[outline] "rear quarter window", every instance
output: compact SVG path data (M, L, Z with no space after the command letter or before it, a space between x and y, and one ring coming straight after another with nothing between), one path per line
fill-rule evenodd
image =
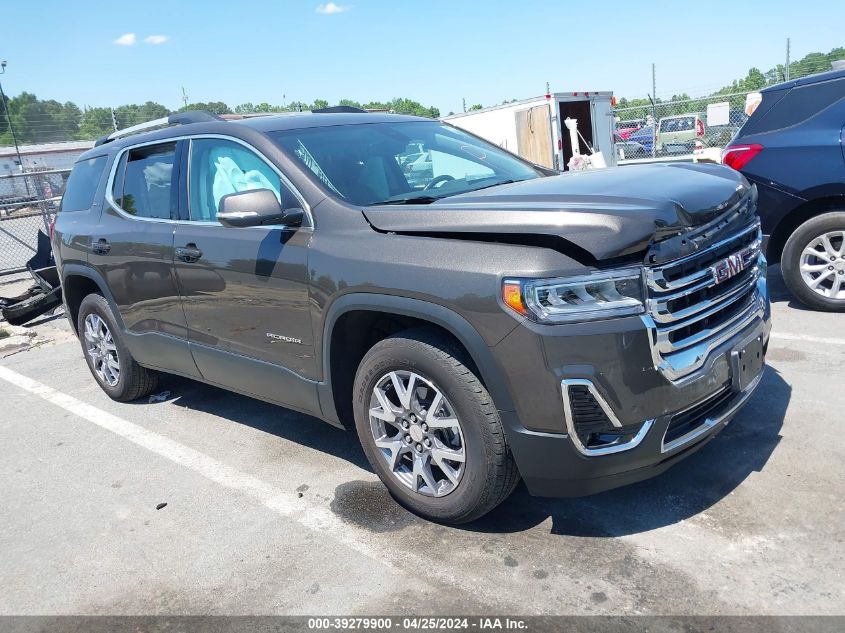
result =
M88 210L92 205L95 194L106 164L106 156L100 156L86 160L77 162L74 166L68 179L64 195L61 202L60 212L70 212Z
M793 126L803 122L813 117L837 103L845 100L845 78L799 86L792 89L778 101L769 108L764 108L767 99L776 96L770 93L764 93L764 100L742 129L742 134L753 134L778 130Z

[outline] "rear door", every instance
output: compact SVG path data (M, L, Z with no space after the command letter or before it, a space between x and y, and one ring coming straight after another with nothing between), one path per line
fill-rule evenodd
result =
M177 216L180 140L142 145L124 150L118 157L106 190L105 204L98 223L93 229L88 261L104 278L129 335L128 343L139 362L148 366L195 376L196 370L187 347L187 326L180 300L173 267L173 234Z
M178 224L175 234L175 266L194 359L204 379L226 387L307 410L316 392L309 380L315 374L314 346L311 325L307 261L307 251L312 229L307 219L301 227L272 226L241 228L226 228L216 220L220 199L225 195L250 189L267 188L276 193L285 208L304 207L305 202L293 192L278 170L254 149L236 140L220 138L195 138L190 141L187 218Z

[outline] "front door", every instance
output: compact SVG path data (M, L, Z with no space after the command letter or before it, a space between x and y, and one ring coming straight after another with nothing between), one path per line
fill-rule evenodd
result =
M274 226L241 228L226 228L216 220L220 199L225 195L251 189L267 188L273 191L285 207L301 207L302 203L284 183L277 170L255 151L238 142L217 138L191 139L188 191L188 220L179 223L175 232L175 266L194 359L204 378L216 384L309 411L316 391L313 381L315 374L314 344L311 326L308 283L307 252L312 230L311 226L291 227Z

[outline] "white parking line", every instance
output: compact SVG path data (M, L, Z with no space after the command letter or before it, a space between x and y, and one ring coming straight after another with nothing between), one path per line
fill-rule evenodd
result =
M0 378L13 385L181 466L189 469L220 485L247 494L278 514L320 534L324 538L330 538L389 568L407 574L408 570L424 569L427 578L433 576L442 583L458 587L472 587L472 595L478 595L492 604L497 604L501 597L473 578L461 578L460 570L448 571L442 562L424 558L414 553L372 543L373 537L363 530L344 522L329 510L314 504L218 461L203 453L98 408L29 378L6 367L0 365ZM421 585L427 581L420 577Z
M830 345L834 345L845 346L845 339L822 337L818 337L809 335L772 332L771 338L779 340L785 340L809 342Z

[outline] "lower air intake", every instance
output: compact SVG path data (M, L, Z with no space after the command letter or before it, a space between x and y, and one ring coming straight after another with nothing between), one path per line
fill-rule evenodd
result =
M562 387L567 428L574 444L581 453L590 456L604 455L629 450L639 444L652 425L652 420L634 424L624 425L618 420L612 410L596 389L591 381L584 379L570 379L562 381Z

